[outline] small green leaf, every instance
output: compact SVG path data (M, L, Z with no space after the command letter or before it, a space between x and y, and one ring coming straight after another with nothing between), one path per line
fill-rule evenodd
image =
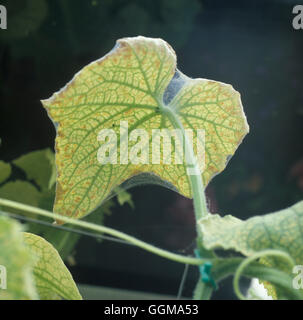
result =
M10 164L3 161L0 161L0 184L4 182L8 179L11 174L11 168Z
M115 188L127 180L141 173L152 173L170 184L183 195L188 197L192 196L190 184L185 164L168 163L163 158L158 162L152 162L152 147L147 151L148 165L144 162L132 163L127 159L123 159L132 148L138 147L137 141L130 141L125 150L117 144L117 158L121 160L116 164L108 163L102 164L98 161L97 154L102 143L97 139L101 129L108 129L115 134L119 143L125 137L120 131L120 121L128 122L129 135L135 129L143 129L147 137L145 141L149 145L155 129L176 129L167 115L168 108L173 113L185 129L193 130L193 148L197 150L197 130L205 130L205 169L202 175L205 187L213 176L225 169L227 161L234 153L248 131L248 126L242 107L240 96L230 85L206 79L190 79L176 69L176 55L170 45L161 39L136 37L119 39L115 48L104 57L86 66L61 90L42 102L57 127L56 148L56 164L58 171L54 212L67 216L81 218L97 208L111 193ZM175 159L175 151L172 147L170 158ZM198 160L199 165L203 163L202 155ZM146 145L142 149L147 150Z
M133 202L131 194L127 191L121 188L117 187L115 190L116 193L117 191L117 197L118 203L122 206L126 203L128 203L133 210L134 208L134 202Z
M28 233L24 233L24 238L25 242L33 253L37 258L37 261L35 262L33 271L37 290L41 299L57 299L62 298L70 300L80 300L82 298L70 273L64 264L57 251L52 245L42 238L36 235Z
M44 190L50 189L55 183L56 171L54 160L54 156L53 152L49 149L45 149L43 150L35 151L24 155L13 161L14 164L23 170L26 174L28 180L34 180L41 189Z
M3 198L34 206L37 207L41 198L41 193L30 183L25 181L21 181L17 180L18 181L14 181L8 182L1 187L0 188L0 197ZM18 210L12 210L12 212L16 213L20 213L19 212ZM33 217L36 215L29 214L29 216Z
M34 259L24 242L21 224L4 216L0 216L0 264L2 268L0 272L0 279L1 284L0 289L0 300L12 300L37 299L38 295L35 288L33 273L32 274ZM6 278L6 288L3 287ZM4 275L3 267L4 267L6 271Z

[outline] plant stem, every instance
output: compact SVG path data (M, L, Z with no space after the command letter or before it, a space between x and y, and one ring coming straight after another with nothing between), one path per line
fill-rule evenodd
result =
M193 300L209 300L211 296L213 288L209 285L203 282L199 279L196 286L193 297Z
M190 180L195 212L196 222L201 218L206 216L208 213L204 191L204 188L199 167L194 153L192 144L190 143L186 134L184 128L175 111L176 110L172 110L170 106L162 106L162 110L163 112L171 122L175 129L180 129L184 140L185 149L187 153L186 158L185 156L186 162L186 167L194 172L194 174L188 174L189 180Z
M192 174L187 173L190 181L193 199L196 224L197 236L197 245L201 253L201 256L213 258L215 256L213 252L205 249L202 245L203 236L201 230L198 226L198 222L201 218L205 217L209 214L208 212L201 173L199 167L196 157L194 153L193 147L188 138L185 132L185 130L175 111L169 106L165 106L161 106L162 111L167 117L175 128L181 131L185 146L185 150L187 154L185 158L187 171L189 169Z
M136 238L114 229L107 227L83 221L70 218L57 214L38 208L23 204L13 201L5 199L0 199L0 205L7 207L16 209L27 212L38 214L38 215L54 219L77 226L94 231L111 235L129 242L147 251L151 252L164 258L185 264L198 265L205 263L207 261L204 259L200 259L177 254L168 251L149 244Z
M234 276L233 283L234 290L237 296L240 300L244 300L248 299L241 293L239 286L239 281L240 277L247 266L255 260L260 259L258 258L269 256L273 256L278 257L285 260L292 268L295 264L295 262L289 254L283 251L279 250L274 250L268 249L270 250L264 250L256 253L251 256L248 257L244 260L241 263L238 267L236 271ZM284 280L284 284L285 288L290 287L291 280L290 282L289 279L283 279L286 277L279 277L278 279L280 282ZM285 276L289 278L289 275L285 274Z
M204 187L199 166L196 157L194 153L193 146L190 142L187 136L184 128L182 123L178 117L175 110L170 106L165 106L162 103L161 108L162 112L166 115L176 130L178 128L181 132L185 147L185 152L187 153L185 156L187 174L190 181L193 199L197 234L197 246L202 257L211 259L215 257L215 255L213 251L206 250L203 246L203 235L201 230L198 225L199 219L205 217L209 214L208 212L204 190ZM194 294L194 299L205 300L209 300L211 296L213 289L209 284L204 283L200 277L199 277Z
M214 262L213 270L212 274L216 281L221 281L229 276L239 273L235 281L238 282L240 275L250 278L256 278L262 281L266 281L272 284L277 288L281 288L288 298L293 299L302 300L303 294L300 290L296 290L292 288L292 278L291 274L288 274L281 270L271 267L265 266L265 265L255 261L256 256L251 256L247 258L234 257L230 258L217 258ZM282 251L274 250L265 250L257 253L258 256L270 255L274 252L275 255L278 251L278 256L283 259L284 258L288 263L292 264L292 258L286 253ZM238 293L239 295L239 288Z

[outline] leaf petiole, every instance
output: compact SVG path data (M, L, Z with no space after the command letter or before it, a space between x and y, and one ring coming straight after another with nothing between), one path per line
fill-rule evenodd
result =
M111 235L129 242L145 250L167 259L181 263L193 265L199 265L204 263L208 260L204 259L200 259L173 253L169 251L162 249L147 243L132 236L126 234L117 230L107 227L67 217L54 213L38 208L9 200L0 198L0 205L7 207L21 210L21 211L33 213L67 223L87 229L101 233L105 233Z

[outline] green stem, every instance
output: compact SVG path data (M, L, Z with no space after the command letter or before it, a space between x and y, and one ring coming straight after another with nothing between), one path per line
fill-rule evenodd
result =
M38 214L38 215L54 219L77 226L94 231L111 235L129 242L143 249L165 258L178 262L185 264L198 265L205 263L207 261L204 259L200 259L192 257L188 257L170 252L149 244L136 238L114 229L107 227L83 221L70 218L41 209L9 200L0 198L0 205L7 207L16 209L27 212Z
M175 110L173 110L171 106L165 106L164 104L160 104L162 113L169 119L175 129L179 129L181 132L185 147L185 153L186 151L185 159L187 174L190 181L192 194L193 198L195 218L196 222L197 238L197 246L200 252L201 257L212 259L216 256L213 251L206 250L203 246L203 235L201 230L198 225L198 221L209 214L208 212L204 190L204 187L201 175L200 170L196 157L194 153L193 147L188 138L182 123L177 115ZM194 299L206 300L210 299L212 292L213 288L207 284L203 283L200 276L194 293Z
M199 167L191 144L189 141L182 124L174 110L171 109L171 107L162 105L162 110L163 112L171 122L175 129L180 129L183 137L186 148L185 149L187 153L186 158L185 156L186 161L186 165L187 169L190 169L197 174L188 175L190 180L195 212L196 222L201 218L207 216L208 212L205 198L203 182L202 183L201 173L199 173ZM198 235L200 235L200 231L198 231Z
M212 292L213 288L209 285L203 282L199 279L196 286L193 297L193 300L209 300L211 297Z

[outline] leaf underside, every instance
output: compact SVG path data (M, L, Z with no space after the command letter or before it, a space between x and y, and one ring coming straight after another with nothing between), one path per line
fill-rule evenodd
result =
M151 172L173 186L184 196L191 197L190 185L184 164L165 164L162 158L160 163L138 164L100 164L97 159L97 153L101 143L97 138L100 129L112 129L116 134L119 142L121 137L119 129L120 121L127 121L129 125L129 133L134 129L144 129L151 138L153 129L175 129L162 111L165 103L178 117L185 129L198 129L205 129L205 169L201 175L206 186L212 177L224 169L227 161L233 154L248 131L248 127L241 103L240 96L231 86L223 83L204 79L190 79L176 70L176 57L172 48L164 40L141 37L119 39L114 49L104 57L91 63L82 69L63 89L56 93L50 99L41 101L57 128L56 147L57 185L54 212L62 215L80 218L91 212L107 198L113 189L129 179L141 173ZM171 82L176 73L180 79L179 87ZM118 142L117 154L119 160L120 150ZM130 149L136 142L129 142ZM148 159L152 157L150 147Z

